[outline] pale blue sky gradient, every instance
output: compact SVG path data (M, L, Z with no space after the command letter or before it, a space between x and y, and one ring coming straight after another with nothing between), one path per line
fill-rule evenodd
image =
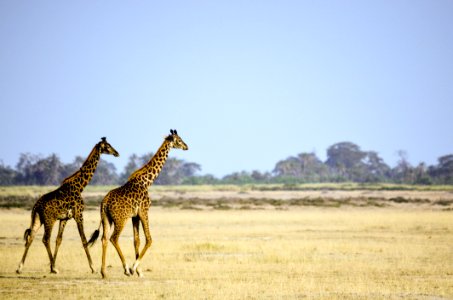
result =
M352 141L365 150L376 150L392 167L397 159L396 151L402 149L408 152L410 162L435 164L439 156L453 152L453 0L400 1L83 1L0 1L0 71L1 137L0 158L6 165L15 166L22 151L46 155L56 152L65 163L71 162L76 155L86 156L100 137L105 136L120 153L121 158L107 157L121 172L131 154L143 154L157 149L170 128L176 128L190 148L188 152L172 151L171 156L202 164L202 174L210 173L219 176L242 170L271 171L277 161L298 153L315 151L321 159L325 159L327 147L337 142Z

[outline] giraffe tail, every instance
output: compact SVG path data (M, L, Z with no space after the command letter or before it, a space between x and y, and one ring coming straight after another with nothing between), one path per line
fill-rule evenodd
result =
M24 233L24 239L27 243L29 240L30 236L32 232L32 229L36 220L37 213L36 212L35 207L33 207L32 212L31 219L31 223L30 228L26 229Z
M97 230L94 231L87 244L90 247L92 247L95 243L99 237L100 233L100 229L103 224L103 220L106 216L104 202L103 203L102 201L100 210L101 212L101 220ZM107 195L106 198L108 195L107 193Z
M24 239L27 243L29 238L29 237L31 233L31 229L29 228L25 230L24 235Z
M94 231L87 244L90 248L91 247L94 245L98 238L100 233L100 228L102 224L102 222L101 222L98 229Z

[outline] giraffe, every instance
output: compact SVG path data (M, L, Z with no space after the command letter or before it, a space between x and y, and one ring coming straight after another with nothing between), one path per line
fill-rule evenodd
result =
M178 135L176 130L170 130L171 134L166 137L158 150L146 165L131 174L127 182L122 186L112 190L105 196L102 202L100 210L101 214L101 221L99 227L93 234L88 244L92 246L99 236L101 226L103 227L102 246L102 262L101 273L103 278L106 278L106 254L108 243L107 237L109 230L113 223L114 230L110 240L117 252L122 262L125 275L129 276L136 272L139 277L143 276L142 272L138 268L141 260L152 243L149 227L148 212L151 202L149 195L148 190L151 185L157 177L166 161L171 148L188 150L188 146L184 142ZM136 260L132 268L128 267L118 242L122 230L129 218L132 218L134 238L134 244ZM144 231L146 242L141 252L139 252L140 241L139 238L139 229L140 221Z
M58 251L61 242L64 229L68 220L74 218L77 224L78 229L89 264L92 272L95 273L92 261L87 245L87 241L83 227L83 217L84 203L81 194L83 190L91 180L100 159L100 154L111 154L117 157L120 154L107 142L104 136L100 142L95 145L88 157L79 170L64 180L59 188L40 197L35 204L32 210L31 217L31 224L29 228L25 230L24 236L25 242L25 250L21 261L16 271L19 275L21 273L29 248L32 243L36 233L41 226L44 225L45 232L42 240L47 250L50 262L51 273L58 273L55 264ZM55 251L53 257L50 246L50 239L54 223L59 219L59 229L56 241Z

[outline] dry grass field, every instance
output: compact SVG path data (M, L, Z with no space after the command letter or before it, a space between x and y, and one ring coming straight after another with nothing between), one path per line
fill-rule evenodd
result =
M15 270L23 252L24 244L21 238L30 221L30 212L23 209L0 209L0 254L2 267L0 273L0 299L47 298L86 299L453 299L453 212L449 210L405 207L347 206L336 207L290 206L284 209L185 209L154 207L150 210L153 245L141 265L146 278L124 277L119 259L113 246L109 245L107 262L109 279L102 280L100 274L91 274L74 221L68 222L57 262L58 275L50 274L47 254L41 241L43 228L33 244L21 275L16 275ZM132 225L128 225L123 232L120 242L129 263L133 263ZM85 229L88 236L96 229L99 219L98 210L87 210L85 214ZM91 250L95 265L100 268L101 245L99 241ZM58 229L54 226L53 241Z

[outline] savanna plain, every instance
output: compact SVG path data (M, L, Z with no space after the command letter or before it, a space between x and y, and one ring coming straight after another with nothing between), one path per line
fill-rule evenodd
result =
M125 276L118 256L112 245L108 246L107 265L108 279L102 280L100 274L91 274L74 220L68 221L57 259L58 274L51 274L47 253L41 241L43 232L42 227L30 249L22 274L14 273L24 251L23 233L30 223L30 207L9 207L3 199L0 211L0 298L5 299L43 298L90 299L453 299L453 194L450 188L424 190L400 188L380 189L368 188L316 187L286 189L277 187L260 189L239 187L204 188L182 187L151 188L150 193L155 202L149 212L153 244L141 264L145 277ZM99 225L99 211L95 205L105 190L95 188L88 189L85 196L90 204L85 211L85 232L88 237ZM132 226L130 222L121 235L120 243L129 265L134 262ZM14 202L23 195L46 192L46 188L27 188L19 190L1 188L0 196L11 195ZM97 242L90 250L95 266L99 271L101 263L101 243ZM52 237L53 248L58 226L54 226ZM142 246L145 238L141 232Z

